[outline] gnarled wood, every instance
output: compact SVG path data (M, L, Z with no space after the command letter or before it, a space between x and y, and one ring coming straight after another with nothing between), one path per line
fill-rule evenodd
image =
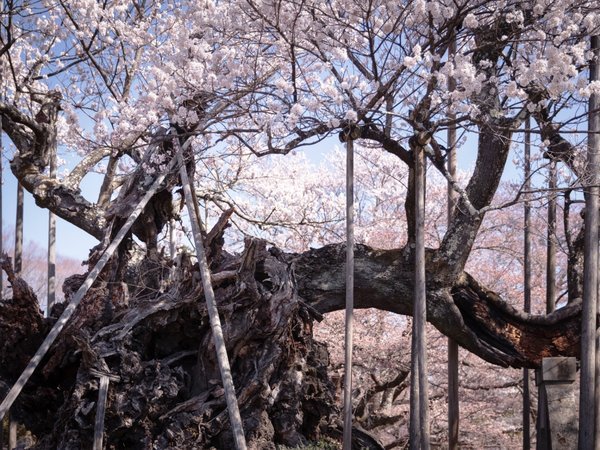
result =
M38 449L55 448L73 449L91 444L98 385L94 370L111 372L122 380L111 384L106 413L106 441L109 449L118 444L133 448L187 448L191 446L224 448L232 442L206 308L196 302L203 289L197 283L175 276L166 282L164 293L154 297L132 298L128 308L110 315L102 314L107 291L105 278L100 277L76 313L70 326L64 331L13 407L17 418L39 438ZM293 446L326 436L341 439L341 424L334 400L334 387L327 375L327 350L312 339L312 316L343 308L345 299L345 246L334 245L294 255L256 247L252 257L236 258L224 254L213 267L214 277L220 281L215 290L249 448L274 449L275 443ZM573 355L578 353L580 308L577 302L546 317L520 314L465 273L453 286L443 286L436 277L428 254L428 321L465 347L495 364L535 367L542 356ZM4 396L51 326L53 319L44 319L30 290L13 278L15 299L0 304L0 396ZM411 314L412 271L402 250L383 251L356 245L356 307L374 307L403 314Z
M446 285L437 275L433 252L429 252L427 268L427 320L446 335L456 340L460 345L488 361L502 366L525 367L537 367L544 356L578 356L581 303L577 301L547 316L538 316L521 313L509 306L495 293L486 289L464 272L453 285ZM360 308L376 308L401 314L412 315L412 265L402 250L379 250L358 244L355 251L356 276L355 281L355 307ZM300 295L321 313L342 309L344 302L344 245L332 245L298 255L294 260Z

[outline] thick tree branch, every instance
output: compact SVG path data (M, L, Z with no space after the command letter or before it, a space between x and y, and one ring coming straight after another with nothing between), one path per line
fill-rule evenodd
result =
M81 181L89 172L91 169L103 159L111 154L111 149L104 147L95 150L85 156L69 174L64 182L73 188L78 188Z
M11 162L11 170L26 190L32 194L38 206L49 209L57 215L99 239L102 237L105 223L103 211L82 197L78 188L66 185L53 178L43 175L48 162L49 147L54 145L56 112L59 107L57 103L50 103L42 106L38 114L40 122L36 121L20 112L16 107L3 103L0 106L3 129L8 135L19 151ZM47 105L51 106L52 110L44 109Z
M538 316L521 313L507 305L497 294L484 288L467 274L463 273L451 283L447 283L444 276L440 276L434 250L428 253L427 276L427 320L446 335L457 341L460 345L488 361L503 366L526 367L538 367L543 357L552 356L577 356L579 351L580 303L576 302L547 316ZM375 308L412 316L413 267L402 250L379 250L358 244L355 250L355 308ZM344 275L345 247L339 244L328 246L296 256L293 262L301 296L321 313L343 309L345 294Z

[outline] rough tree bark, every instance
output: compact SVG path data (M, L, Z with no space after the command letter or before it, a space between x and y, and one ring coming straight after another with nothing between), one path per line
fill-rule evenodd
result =
M107 283L100 281L91 291L13 408L17 416L39 439L37 448L79 448L91 445L98 381L89 369L109 371L121 379L120 383L111 383L106 414L106 448L192 448L189 446L227 448L232 443L221 383L205 305L197 299L202 296L202 287L196 284L192 272L179 274L164 292L151 299L133 300L130 306L115 305L116 315L104 315ZM213 260L215 292L221 314L249 448L273 449L277 443L294 446L326 436L341 438L341 426L334 400L334 387L327 377L327 350L312 339L312 315L318 315L313 308L303 303L297 294L292 265L266 251L264 244L253 247L252 254L236 258L224 254ZM3 265L13 288L14 298L0 305L0 332L7 337L0 345L0 395L4 395L50 327L54 319L43 317L32 290L12 272L6 258ZM380 448L374 443L368 444L369 436L359 431L354 439L368 448ZM83 277L70 278L65 290L67 298L75 290Z
M170 281L164 291L153 297L138 297L133 290L130 305L116 304L111 314L106 314L105 300L108 289L106 281L99 281L81 304L74 317L13 407L17 418L40 439L37 448L80 448L91 440L98 381L89 371L103 367L121 378L121 383L111 383L106 416L107 448L144 448L150 444L160 448L185 448L193 445L226 448L231 440L206 309L197 299L203 294L189 269L182 266L179 274ZM311 339L312 321L324 313L345 307L345 246L334 245L300 254L287 254L262 246L250 256L234 257L223 252L213 257L213 282L220 309L249 448L274 448L274 443L296 445L326 436L342 438L338 411L333 402L334 387L327 377L327 353L325 347ZM576 303L545 317L528 316L507 307L503 301L465 273L453 287L436 286L435 277L430 272L428 310L431 322L459 343L496 364L536 367L543 356L574 355L578 352L580 308ZM12 289L14 299L0 304L0 333L5 337L0 344L0 395L4 395L36 349L55 319L43 317L32 290L4 264ZM356 307L374 307L408 315L412 308L412 270L402 251L384 251L356 246ZM72 277L64 288L67 299L75 291L83 277ZM368 439L364 433L354 431L355 439ZM128 279L131 286L139 284L138 279Z

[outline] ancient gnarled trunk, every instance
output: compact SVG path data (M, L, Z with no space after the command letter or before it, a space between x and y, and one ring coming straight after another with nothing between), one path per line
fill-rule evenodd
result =
M97 372L108 372L120 379L110 384L105 424L107 448L231 448L231 442L224 396L201 289L191 272L184 280L176 276L164 291L143 300L132 299L130 306L114 305L112 317L104 313L104 302L111 301L102 283L94 287L84 300L68 328L63 333L13 409L19 420L39 438L36 448L78 449L91 447L98 386ZM334 389L327 376L327 349L312 339L312 320L309 310L298 301L290 268L267 252L262 245L255 253L256 259L237 273L240 259L224 258L214 273L214 283L247 440L250 448L262 449L275 448L276 443L292 446L338 433ZM39 313L34 295L15 290L16 298L0 305L0 332L6 337L1 346L0 395L4 395L52 324ZM15 326L30 330L25 339ZM13 285L18 286L19 279L12 279Z
M39 438L37 448L73 449L90 446L98 391L98 373L109 373L119 379L110 384L105 425L107 448L230 448L231 443L224 397L200 284L192 264L183 257L176 268L171 260L158 267L156 260L143 259L136 270L130 271L121 295L112 295L106 284L109 279L101 276L28 384L13 409L20 421ZM309 440L341 437L333 386L327 375L327 349L312 339L312 322L324 313L344 308L344 245L333 245L299 254L285 254L274 248L267 251L263 243L253 241L245 254L236 257L217 251L212 262L213 280L245 430L251 448L271 449L277 444L295 446ZM428 258L428 321L466 348L497 365L536 367L543 356L574 355L578 353L580 309L577 303L544 317L520 314L465 273L450 287L435 278L435 265ZM0 396L4 396L52 325L52 319L43 319L34 296L21 279L12 276L14 299L0 304ZM412 271L408 255L402 250L382 251L360 245L356 247L356 307L373 307L401 314L411 314ZM66 284L67 298L84 278L77 275ZM148 276L161 276L155 284L160 290L148 289ZM366 446L368 435L355 434Z

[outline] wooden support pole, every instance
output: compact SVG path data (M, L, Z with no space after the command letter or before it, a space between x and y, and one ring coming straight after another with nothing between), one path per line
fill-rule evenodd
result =
M414 267L415 272L414 285L412 353L413 360L411 381L410 442L410 450L430 450L428 383L427 377L426 336L426 288L424 227L425 211L425 156L424 147L425 143L420 135L412 147L414 154L415 203L415 232Z
M459 356L458 344L453 339L448 338L448 419L448 446L449 450L458 450L459 446L459 379L458 368L459 364L458 360ZM456 124L451 124L448 129L447 136L448 160L447 164L448 168L448 173L451 178L455 180L457 163L456 150ZM447 224L450 225L456 202L457 196L450 182L448 182L447 191ZM450 44L449 51L450 57L453 59L456 52L456 43L454 38ZM453 77L450 77L448 81L448 91L453 92L456 88L456 83ZM454 113L449 112L447 115L449 121L453 121L456 117Z
M526 194L524 205L524 246L523 250L524 254L523 274L524 280L524 312L529 313L531 309L531 208L528 195ZM530 378L528 368L523 368L522 417L523 430L522 437L523 450L529 450L531 446L530 437L530 411L531 407L530 390ZM523 189L527 192L531 190L531 148L530 117L528 114L525 123L524 162L524 175L525 181Z
M51 310L55 303L56 297L56 216L53 212L49 210L48 221L48 238L47 261L48 265L47 270L47 303L46 308L48 317L50 315ZM51 151L49 169L49 178L56 178L56 163L57 165L56 145Z
M94 434L93 450L103 450L104 423L106 404L108 394L109 380L109 376L102 374L99 379L99 384L98 401L96 411Z
M600 140L597 134L600 130L600 115L598 111L600 104L600 97L596 94L592 94L589 101L587 165L583 181L586 206L585 211L584 266L581 348L579 440L578 445L579 450L595 450L595 406L598 402L595 390L596 344L598 273L598 244L599 204L598 197L600 190L598 186L600 161L599 153ZM600 53L599 37L594 35L591 39L592 59L590 63L590 82L597 81L600 77L598 60Z
M0 419L4 417L39 364L59 334L65 326L79 304L121 242L141 213L146 205L159 188L166 177L175 168L176 157L173 157L166 170L156 178L140 202L132 212L113 240L109 245L94 267L87 276L84 282L75 294L64 311L47 336L18 379L0 405Z
M174 260L176 255L175 233L174 231L175 221L176 220L171 219L169 223L169 252L170 258Z
M599 216L600 199L598 198L600 192L600 96L597 92L592 94L589 101L588 144L588 158L592 159L590 170L593 178L590 182L594 189L589 195L595 198L595 207L594 212ZM598 332L597 314L596 321L589 321L594 324L595 344L594 397L594 417L595 421L594 436L595 450L600 450L600 336ZM596 83L600 82L600 35L591 37L592 64L590 66L590 81ZM595 280L596 306L596 315L600 308L600 297L598 293L598 266L596 266ZM596 252L596 263L600 264L598 233L595 237L595 248L589 250ZM600 217L595 217L596 223L595 230L597 234Z
M3 216L2 209L3 211L3 163L2 159L4 155L3 140L3 135L2 116L0 113L0 255L4 254L4 238L3 231L4 227ZM4 276L3 271L0 270L0 302L3 298L4 284ZM2 430L0 426L0 450L2 449L2 441L1 436Z
M24 189L20 181L17 186L16 214L15 229L14 263L14 271L17 276L21 275L23 268L23 251L24 229ZM12 414L8 411L9 432L8 449L13 450L17 444L17 431L18 425Z
M8 447L9 450L13 450L16 449L17 445L17 429L18 425L17 422L12 415L13 414L9 414L9 418L8 420L9 424Z
M548 206L547 217L548 221L547 236L547 250L546 273L546 313L549 314L555 310L556 298L556 255L557 251L556 236L556 195L557 181L556 162L552 159L549 166L548 181L548 188L550 196L548 200Z
M191 182L188 176L179 139L175 136L174 141L185 200L189 215L196 248L197 257L206 300L210 323L226 399L230 421L234 437L235 449L240 450L246 450L246 445L242 421L238 405L221 324L211 281L211 277L203 242L200 219L193 201Z
M347 152L346 165L346 294L345 317L345 354L344 377L344 405L343 409L344 421L343 446L343 450L351 450L352 446L352 420L353 416L352 393L352 383L353 327L354 285L354 151L353 140L350 132L346 139L346 148Z
M15 236L14 259L14 270L16 275L20 276L22 271L23 236L24 207L24 189L20 182L19 182L17 186L16 220L15 223Z

